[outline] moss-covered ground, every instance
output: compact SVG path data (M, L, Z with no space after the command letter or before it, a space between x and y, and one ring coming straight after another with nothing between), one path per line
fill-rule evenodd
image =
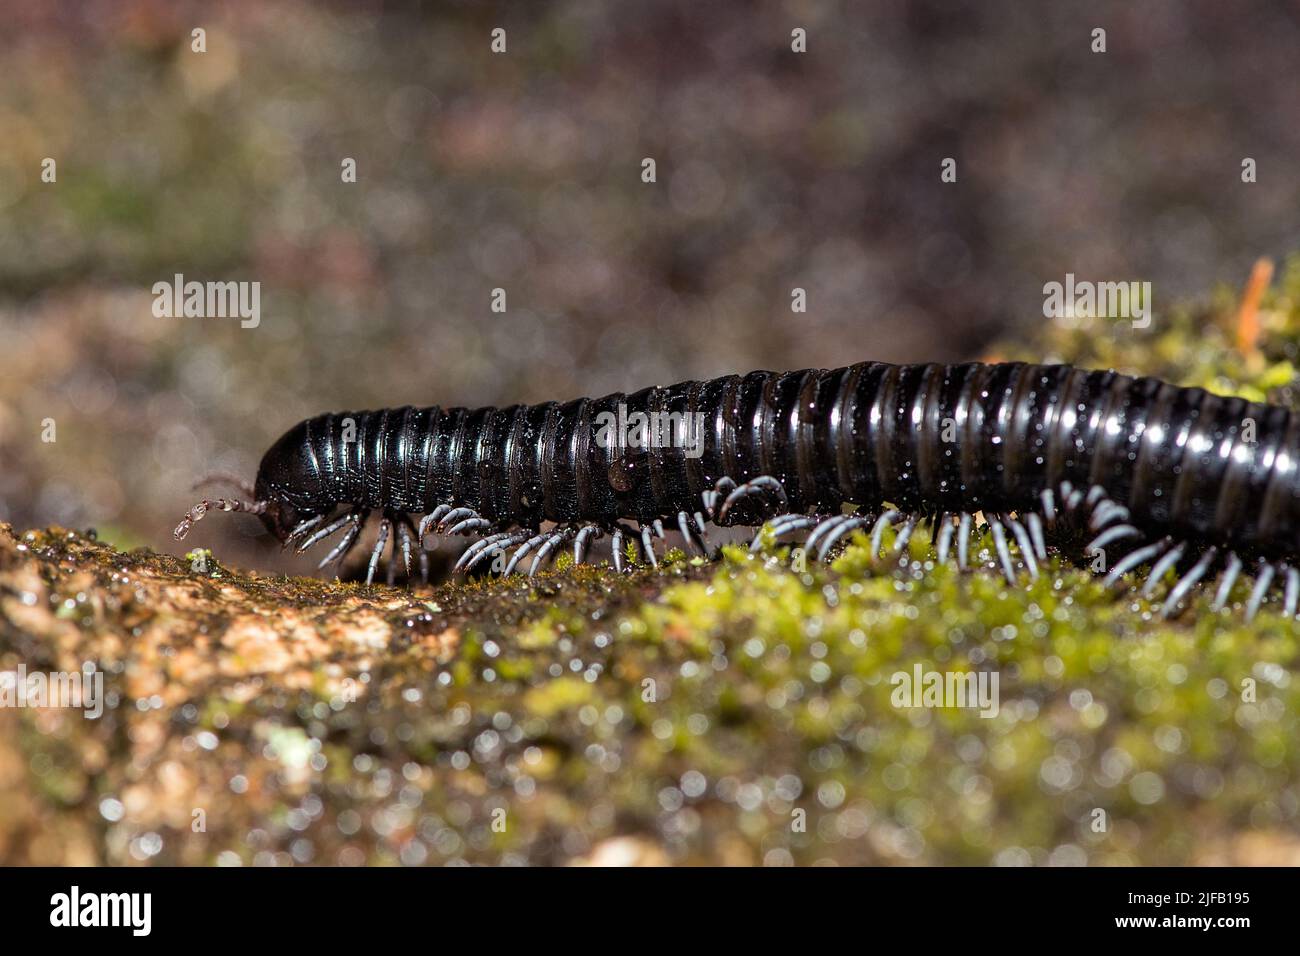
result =
M1173 622L1160 618L1160 595L1106 592L1092 572L1055 561L1035 584L1011 588L996 574L937 567L926 535L916 535L902 556L873 556L859 537L827 568L782 548L754 556L733 547L714 565L672 554L657 571L560 566L530 582L519 576L403 589L262 576L222 566L219 555L188 562L146 551L123 553L80 532L0 530L0 670L71 671L92 660L104 675L107 704L98 720L66 708L0 708L0 860L10 863L364 864L369 863L1103 864L1300 863L1300 703L1296 627L1271 605L1249 626L1238 608L1212 613L1205 594ZM1158 313L1141 332L1098 320L1047 324L1039 341L1000 347L998 358L1048 358L1159 375L1173 381L1294 405L1300 324L1300 270L1291 269L1257 302L1224 293L1207 306ZM927 671L997 674L998 711L896 706L894 674Z

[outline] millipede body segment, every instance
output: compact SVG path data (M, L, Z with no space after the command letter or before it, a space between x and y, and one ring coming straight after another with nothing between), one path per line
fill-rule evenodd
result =
M852 530L869 530L877 548L886 527L896 525L898 547L920 523L934 523L938 556L965 564L976 512L987 522L1003 572L1016 579L1013 550L1032 577L1052 541L1086 539L1086 551L1105 556L1112 581L1138 566L1151 565L1150 590L1171 570L1180 573L1164 604L1171 611L1210 571L1220 572L1219 604L1243 568L1256 574L1247 614L1253 614L1274 583L1282 584L1288 614L1300 598L1300 574L1290 566L1300 534L1299 420L1288 409L1107 371L1019 363L895 365L869 362L838 369L751 373L568 402L493 408L404 408L317 416L292 427L264 456L249 500L215 499L197 503L175 532L179 539L210 508L254 512L280 540L304 550L334 534L343 534L322 565L347 554L372 510L383 514L370 577L390 539L407 567L429 532L478 536L457 565L465 569L496 555L507 556L506 573L531 555L530 573L570 542L580 562L594 539L609 534L620 570L629 540L652 563L666 524L699 553L708 553L707 524L769 524L776 538L808 530L805 546L822 558Z

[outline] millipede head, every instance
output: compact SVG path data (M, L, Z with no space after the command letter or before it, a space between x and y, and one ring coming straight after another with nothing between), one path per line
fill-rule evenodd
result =
M285 481L277 480L280 456L268 456L261 465L255 482L251 483L223 472L201 479L197 486L215 481L237 485L247 497L202 499L191 508L174 530L174 536L178 541L185 537L196 522L203 519L211 510L246 513L259 516L267 529L282 543L287 543L294 531L306 521L323 516L323 511L299 506L285 490Z
M255 485L255 502L263 506L257 513L266 529L284 545L292 543L302 535L320 524L336 508L333 502L318 506L312 501L290 493L284 484L272 479L273 470L267 468L264 461Z
M267 530L281 542L287 544L294 535L296 530L323 516L316 513L302 510L282 498L256 502L264 506L257 512Z

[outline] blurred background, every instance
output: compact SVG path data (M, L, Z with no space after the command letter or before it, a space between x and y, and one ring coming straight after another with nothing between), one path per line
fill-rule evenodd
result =
M208 545L225 561L289 568L254 519L225 516L202 523L182 546L170 538L199 474L222 468L252 477L262 452L293 422L321 411L416 404L500 404L569 398L759 368L834 366L869 358L899 361L975 359L1041 324L1044 282L1079 278L1152 281L1155 309L1245 277L1253 260L1300 249L1300 4L1153 1L1038 5L1018 2L754 2L348 3L12 2L0 8L0 517L18 526L93 527L117 544L180 552ZM180 272L189 280L260 281L262 321L154 317L151 286ZM1257 160L1258 183L1241 183L1242 158ZM957 183L940 183L943 158L957 159ZM1091 52L1093 27L1106 28L1106 54ZM792 29L807 30L807 53L791 52ZM657 183L641 182L643 158L656 159ZM807 290L807 312L791 312L794 287ZM506 53L490 51L492 29L506 30ZM493 288L506 289L507 312L491 311ZM356 183L342 182L343 159L356 159ZM41 181L45 158L57 161L57 181ZM193 52L191 30L203 28L207 52ZM56 442L41 441L45 419L56 422Z

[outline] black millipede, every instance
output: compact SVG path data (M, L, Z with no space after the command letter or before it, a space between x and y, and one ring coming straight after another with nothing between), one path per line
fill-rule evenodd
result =
M427 580L427 534L478 536L455 565L465 571L494 555L508 555L505 574L527 565L530 575L570 543L577 563L587 559L593 540L609 535L616 570L634 553L656 565L655 539L675 529L696 554L711 555L707 525L763 525L776 540L806 532L805 552L821 561L852 531L868 532L874 554L892 525L896 549L921 525L931 525L938 559L967 567L980 514L1006 579L1036 578L1050 546L1087 542L1082 553L1107 557L1108 584L1139 568L1150 568L1144 591L1149 597L1171 571L1177 576L1162 605L1171 614L1208 575L1219 574L1214 607L1221 608L1242 572L1255 576L1245 612L1252 618L1272 588L1280 585L1286 615L1294 615L1300 595L1300 573L1292 565L1300 532L1300 418L1288 409L1105 370L1019 363L893 364L869 362L833 370L763 371L562 403L476 408L413 407L321 415L296 424L267 451L245 499L200 500L174 531L178 540L210 509L255 513L280 541L301 551L342 533L320 567L342 559L354 546L370 513L382 518L368 568L368 583L391 540L390 583L400 554L408 576L415 551Z

